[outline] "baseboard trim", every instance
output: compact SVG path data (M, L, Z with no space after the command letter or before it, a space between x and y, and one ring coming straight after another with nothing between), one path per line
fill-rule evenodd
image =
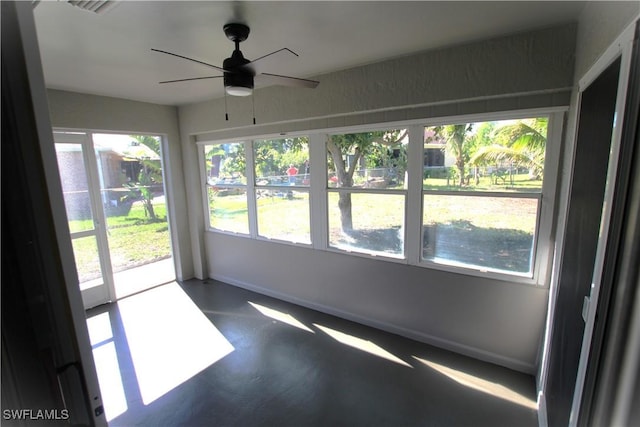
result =
M536 372L535 367L531 364L473 347L447 340L392 324L361 316L325 305L286 294L261 286L239 280L229 276L212 274L211 279L216 280L251 291L324 313L368 326L440 348L521 372L532 375Z

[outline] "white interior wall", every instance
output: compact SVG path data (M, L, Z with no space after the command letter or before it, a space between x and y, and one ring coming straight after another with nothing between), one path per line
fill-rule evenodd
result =
M108 132L124 132L139 134L161 135L165 136L169 153L162 153L166 164L165 174L168 178L165 183L168 203L172 238L178 279L186 279L194 277L187 210L183 208L186 204L185 188L179 130L177 108L173 107L113 98L49 89L47 93L51 121L54 128L78 129Z
M526 372L535 372L548 299L548 289L501 280L487 279L349 255L227 235L206 231L199 168L185 169L191 216L195 271L202 270L205 275L408 336ZM224 121L224 103L222 99L179 107L179 114L185 164L197 164L197 149L194 142L287 132L519 109L567 106L573 77L575 25L567 25L423 53L320 76L320 85L314 91L274 87L257 90L255 96L257 126L252 126L251 99L228 98L229 123Z
M534 355L537 349L548 291L543 288L462 275L362 257L212 233L206 233L206 243L210 264L210 277L365 324L529 373L534 371Z

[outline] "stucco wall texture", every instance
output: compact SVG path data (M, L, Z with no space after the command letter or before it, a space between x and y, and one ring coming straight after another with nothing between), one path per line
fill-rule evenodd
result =
M315 90L273 86L255 91L255 115L259 124L304 120L330 116L348 115L360 112L384 110L434 104L459 102L463 100L480 99L531 93L545 93L565 90L572 87L576 29L575 24L557 27L425 52L415 55L398 58L314 77L321 82ZM250 98L243 99L228 97L229 122L225 121L224 98L179 107L181 132L191 135L224 129L248 126L252 123L252 102Z

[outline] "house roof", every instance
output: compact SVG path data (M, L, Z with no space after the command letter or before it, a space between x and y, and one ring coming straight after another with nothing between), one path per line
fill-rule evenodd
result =
M112 151L118 154L124 158L124 160L160 160L160 156L151 149L145 145L142 144L136 145L131 144L127 146L123 145L114 145L110 147Z

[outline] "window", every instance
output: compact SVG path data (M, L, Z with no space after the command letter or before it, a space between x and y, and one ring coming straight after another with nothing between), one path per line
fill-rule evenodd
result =
M309 203L310 169L308 138L304 137L289 138L266 140L258 140L253 142L253 147L255 171L255 191L257 215L258 234L263 237L280 240L310 244L311 240L310 229L310 207Z
M347 134L331 135L327 141L328 163L328 179L327 183L329 246L343 250L404 259L404 224L406 199L405 176L407 165L407 149L408 140L407 131L403 129L386 130Z
M426 160L430 149L439 144L444 157L444 165L440 169L425 165L423 173L423 214L422 259L432 262L532 277L534 265L536 236L542 191L547 135L547 117L516 120L455 124L424 128L424 151Z
M532 118L513 111L506 116L488 115L485 121L463 119L435 126L416 123L330 134L322 132L308 136L281 136L242 142L225 142L204 144L205 178L209 225L214 230L285 243L308 245L317 250L331 250L481 276L499 277L523 283L542 283L549 268L559 144L546 141L556 141L561 131L561 112Z
M204 146L206 179L206 186L210 226L215 229L231 232L249 234L247 194L245 143L227 143Z

